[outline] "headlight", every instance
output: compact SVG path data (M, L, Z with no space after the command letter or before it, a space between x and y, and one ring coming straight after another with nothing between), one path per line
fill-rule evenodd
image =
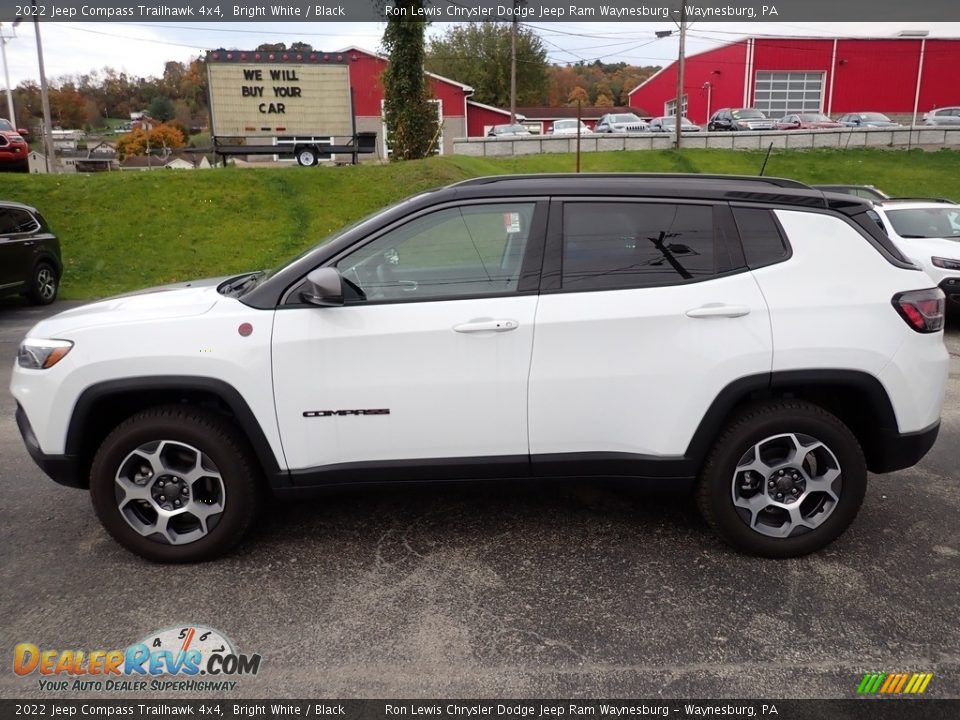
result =
M932 264L937 267L954 270L960 270L960 260L957 260L934 256L931 259Z
M74 345L71 341L54 339L41 339L27 338L20 344L17 358L19 366L31 369L48 369L54 366L67 355Z

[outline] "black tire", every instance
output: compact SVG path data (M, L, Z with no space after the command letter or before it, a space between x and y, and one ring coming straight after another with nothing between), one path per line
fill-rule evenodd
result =
M707 129L709 132L713 132L717 129L715 125L712 123L708 123Z
M855 518L865 495L867 480L866 462L861 447L849 428L836 417L819 406L799 400L782 400L755 405L735 417L721 434L707 458L700 475L697 496L698 508L707 523L721 539L738 550L754 555L775 558L797 557L822 549L841 535ZM840 473L837 500L828 516L814 529L799 528L803 534L794 534L788 537L770 537L752 528L734 505L732 494L735 473L739 462L755 444L782 433L804 434L818 440L832 452L839 464Z
M35 305L47 305L55 301L59 290L59 277L54 266L50 262L40 261L33 269L26 294L29 301Z
M90 476L90 491L92 503L99 519L111 536L129 550L151 561L167 563L199 562L214 559L228 552L243 538L253 521L259 506L262 486L258 464L243 436L228 420L211 411L183 405L152 408L133 415L114 429L102 443L93 460ZM160 439L186 444L198 449L213 462L222 480L223 512L219 514L217 523L203 538L184 544L171 544L146 537L133 529L119 509L115 478L126 458L136 449Z
M301 147L296 149L296 160L300 166L311 167L317 164L318 160L318 154L316 149L312 147Z

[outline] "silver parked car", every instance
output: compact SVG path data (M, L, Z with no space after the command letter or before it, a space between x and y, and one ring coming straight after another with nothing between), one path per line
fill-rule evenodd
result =
M649 130L649 126L646 122L636 115L632 113L610 113L601 117L593 131L600 133L614 133L645 132Z
M934 109L924 114L923 119L924 125L947 126L956 126L960 127L960 106L953 106Z
M499 138L510 137L526 137L532 134L525 126L518 124L503 124L493 126L486 135L489 137Z
M651 132L661 132L670 133L675 132L675 126L676 120L675 116L670 115L668 116L663 116L652 119L649 124L649 128ZM693 123L686 117L681 117L681 133L694 132L701 132L701 127Z

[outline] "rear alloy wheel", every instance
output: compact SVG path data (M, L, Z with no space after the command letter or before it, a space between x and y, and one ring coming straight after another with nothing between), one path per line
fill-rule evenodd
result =
M299 148L296 153L296 158L299 165L307 167L314 166L317 162L317 156L316 151L312 148L306 147L304 148Z
M246 533L255 512L258 485L254 459L239 434L226 420L213 413L189 407L172 406L145 411L128 419L109 435L96 454L91 470L91 497L98 517L113 537L130 550L148 559L160 562L190 562L211 559L228 551Z
M701 474L697 503L705 519L721 538L741 551L769 557L793 557L816 551L836 539L854 519L865 494L867 473L864 457L857 440L841 421L818 406L799 401L782 401L759 406L737 418L716 443Z
M34 268L27 294L31 303L38 305L46 305L52 303L56 298L58 293L59 281L56 271L53 266L46 262L40 262Z

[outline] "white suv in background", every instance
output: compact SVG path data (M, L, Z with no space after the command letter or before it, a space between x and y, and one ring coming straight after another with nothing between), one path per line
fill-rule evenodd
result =
M955 312L960 310L960 205L946 199L892 198L876 204L874 211L878 223L900 250L923 269L944 292L948 301L947 307Z
M852 522L864 498L868 472L891 472L918 463L937 438L949 363L942 335L944 295L876 226L869 201L814 190L794 181L753 177L607 174L516 176L477 179L412 197L336 235L276 270L158 289L72 309L38 323L21 345L12 380L17 422L30 455L55 481L89 490L98 518L118 542L146 558L170 563L216 558L240 539L261 507L263 492L294 498L337 484L500 478L626 477L695 484L700 511L719 536L742 551L773 557L798 556L827 546Z

